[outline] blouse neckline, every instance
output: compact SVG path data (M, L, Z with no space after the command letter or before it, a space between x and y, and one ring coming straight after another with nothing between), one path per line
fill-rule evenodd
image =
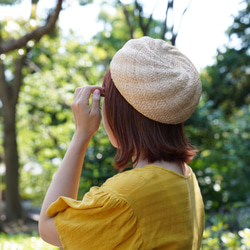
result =
M188 179L192 176L192 172L193 173L191 168L187 165L185 166L188 171L189 172L185 174L185 173L184 171L184 175L178 173L174 171L163 167L158 165L153 164L150 164L146 165L140 169L146 168L144 169L149 168L156 168L169 173L172 174L173 174L184 179Z

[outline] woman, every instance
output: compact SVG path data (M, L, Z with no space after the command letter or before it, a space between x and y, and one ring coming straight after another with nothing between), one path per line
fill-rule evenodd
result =
M103 87L91 86L76 89L72 106L76 128L74 136L63 160L47 192L41 211L39 226L40 235L46 241L54 245L62 246L66 249L173 249L200 249L204 225L204 211L202 199L195 175L187 164L195 156L196 150L185 138L183 124L192 114L196 107L201 93L201 84L198 72L188 58L172 46L162 40L144 37L128 41L113 57L110 68L105 77ZM108 180L100 187L92 187L80 202L76 200L83 161L89 141L99 127L101 118L100 113L100 96L105 94L102 112L104 126L111 142L117 149L115 160L115 166L121 170L127 167L132 158L133 169L116 175ZM92 107L89 106L89 99L92 92Z

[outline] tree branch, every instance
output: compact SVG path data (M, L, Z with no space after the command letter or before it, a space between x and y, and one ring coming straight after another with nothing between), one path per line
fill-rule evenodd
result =
M142 8L140 4L139 4L137 0L133 1L135 2L135 9L138 10L139 14L139 23L140 27L143 32L144 37L146 34L146 32L143 20L142 13Z
M167 24L168 17L168 13L171 8L173 8L173 0L168 0L168 2L166 10L165 19L163 23L163 28L161 38L164 39L165 39L165 34L166 34L168 29Z
M12 96L11 99L13 104L16 105L18 100L18 97L23 78L22 75L22 69L25 62L26 54L18 58L15 62L15 72L13 81L13 85L11 85Z
M17 40L12 40L0 45L0 54L9 52L10 51L24 47L27 43L28 41L33 40L39 41L43 35L48 34L49 34L54 27L55 24L58 18L62 5L63 0L58 0L57 5L55 9L53 14L49 14L45 25L40 27L33 31L25 35Z
M41 72L43 71L31 60L26 58L26 63L30 68L30 69L35 71L36 72L42 73Z
M165 20L163 24L162 37L160 38L164 39L166 34L168 30L167 23L169 10L172 9L173 14L172 17L173 18L172 22L172 26L170 27L170 31L172 36L170 40L173 46L174 45L176 44L176 40L179 33L179 32L183 17L188 9L192 1L193 0L190 0L188 4L184 10L182 14L179 22L178 29L175 29L174 14L174 0L168 0L168 3L166 11Z
M139 4L137 0L135 0L135 9L137 9L139 13L139 24L144 36L148 35L149 31L149 27L153 19L153 14L159 2L159 0L157 1L156 2L152 12L151 13L151 14L148 19L147 18L143 18L143 9L141 4ZM147 20L147 23L145 25L145 20Z
M177 31L176 32L176 37L177 37L179 32L183 17L190 6L192 1L193 0L190 0L188 4L184 10L180 19L180 20Z
M146 31L144 35L148 35L149 27L153 19L153 12L152 12L149 18L147 23L144 28L145 28L145 32Z
M118 2L122 7L122 8L124 14L129 28L131 40L132 39L134 38L134 30L129 18L129 15L128 10L127 10L125 5L123 4L122 3L120 0L118 0Z

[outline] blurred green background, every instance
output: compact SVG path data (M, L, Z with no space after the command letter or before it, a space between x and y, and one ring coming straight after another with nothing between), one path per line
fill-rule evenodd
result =
M1 194L0 249L56 249L42 242L37 233L37 221L42 201L51 180L64 155L74 131L73 117L70 106L76 87L92 84L102 85L102 79L114 54L127 40L145 35L164 39L175 45L179 35L174 22L169 22L172 16L175 0L166 1L165 20L158 19L150 14L154 12L145 8L145 1L90 1L86 0L72 1L54 1L52 7L43 7L43 12L39 12L39 0L29 1L30 11L28 17L19 18L6 17L0 20L0 176ZM250 164L250 38L250 0L242 0L240 10L233 18L233 23L225 32L228 37L228 42L217 49L213 64L199 69L203 85L203 93L198 107L193 115L186 123L186 132L189 139L200 151L191 165L197 176L203 196L206 212L206 227L202 249L250 249ZM79 192L79 200L92 185L100 185L108 178L116 173L112 165L115 149L111 146L102 125L91 141L84 162ZM89 37L80 35L72 28L67 32L56 22L61 11L66 11L73 3L82 8L95 4L99 6L96 23L102 26ZM4 15L2 6L13 8L23 0L0 1L0 12ZM179 20L180 22L192 5L191 1L184 4ZM91 23L82 23L83 27L91 26Z

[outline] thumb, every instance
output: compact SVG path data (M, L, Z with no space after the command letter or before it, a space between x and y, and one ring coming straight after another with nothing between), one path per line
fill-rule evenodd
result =
M95 89L92 96L92 111L96 112L100 112L100 90L96 89Z

